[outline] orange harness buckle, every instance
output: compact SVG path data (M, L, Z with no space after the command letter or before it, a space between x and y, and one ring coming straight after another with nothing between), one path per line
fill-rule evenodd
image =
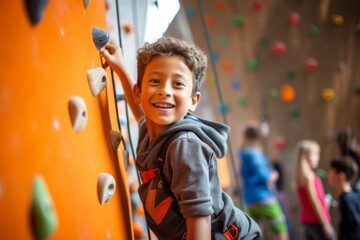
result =
M238 229L235 225L231 224L230 225L230 226L228 230L224 232L225 237L229 240L231 240L236 239L236 238L238 235Z

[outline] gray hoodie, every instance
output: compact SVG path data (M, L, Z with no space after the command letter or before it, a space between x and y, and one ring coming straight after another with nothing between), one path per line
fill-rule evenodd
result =
M157 136L149 143L145 120L140 122L139 131L139 141L137 149L136 168L141 172L156 168L160 169L161 163L158 159L161 146L174 134L179 131L183 133L169 144L164 161L161 175L170 187L176 201L164 190L162 181L159 176L139 186L139 194L145 209L147 221L149 226L159 239L182 239L186 231L186 218L211 215L213 232L216 225L223 232L229 228L231 223L240 229L236 239L259 239L260 233L258 226L251 218L234 206L230 197L222 191L217 172L217 159L225 155L227 148L226 142L230 128L223 124L202 119L192 114L188 114L185 119L171 125Z

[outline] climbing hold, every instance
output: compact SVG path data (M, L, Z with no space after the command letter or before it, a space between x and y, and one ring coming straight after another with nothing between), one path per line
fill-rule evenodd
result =
M317 36L321 33L320 32L319 28L315 25L311 25L310 27L309 34L312 36Z
M48 0L26 0L25 3L28 15L29 18L32 24L35 25L42 19L44 14L44 10L48 2Z
M264 37L263 37L259 39L258 44L263 47L267 46L268 44L268 40Z
M90 3L90 0L83 0L83 4L85 9L87 8Z
M109 33L104 30L97 27L93 27L92 35L93 41L97 49L98 50L99 50L109 42L110 38Z
M301 17L299 13L295 11L293 11L289 13L288 16L288 23L291 25L295 25L299 24L299 23L301 19Z
M227 9L228 7L227 3L223 0L218 0L217 4L216 5L216 6L219 11L223 11Z
M248 69L252 71L256 71L259 67L259 65L258 60L254 57L252 57L248 59L247 63Z
M189 19L194 18L195 14L195 10L192 8L190 8L186 10L186 14Z
M272 45L272 51L275 55L279 56L283 54L284 53L286 48L285 44L281 41L275 41Z
M343 24L344 20L343 16L338 14L334 14L336 15L332 15L332 17L331 17L334 24L338 26L339 26Z
M221 64L222 68L225 72L231 72L233 71L233 67L234 67L232 62L229 60L223 60Z
M284 102L290 102L294 101L295 97L296 97L296 93L294 89L291 85L285 84L287 85L283 85L280 90L280 94L281 98Z
M315 71L318 67L318 63L316 59L312 58L309 58L305 60L305 66L308 71Z
M346 63L342 61L339 61L338 64L338 69L340 72L344 72L346 68Z
M240 98L239 96L238 102L240 106L244 107L248 105L248 99L246 97L242 96Z
M111 174L105 173L100 173L98 176L97 189L98 199L100 203L100 205L102 205L110 200L113 196L115 192L116 187L116 183L115 180Z
M294 69L289 69L287 73L287 77L290 79L296 78L295 77L296 73Z
M300 114L300 109L296 106L294 106L290 108L289 111L289 115L294 118L298 117Z
M205 21L208 27L209 26L213 26L215 22L215 18L214 17L210 15L206 15L205 17Z
M233 81L232 79L231 86L233 89L239 89L241 85L239 80L238 79L234 79Z
M121 27L125 33L129 34L133 33L134 30L132 25L129 23L124 23L120 25L122 26Z
M360 22L356 25L355 30L355 31L359 36L360 34Z
M216 52L212 52L211 55L211 60L216 62L218 59L218 54Z
M88 82L91 92L93 96L97 96L106 86L107 82L107 74L105 70L101 67L97 67L95 68L94 68L87 70L87 76Z
M228 39L226 36L222 36L221 38L220 36L219 43L221 46L225 46L228 45L229 40Z
M360 85L356 87L356 92L359 96L360 95Z
M315 168L315 172L323 181L326 180L326 176L327 176L326 170L325 170L321 168L317 168L316 170Z
M269 95L271 99L278 99L279 97L279 90L275 88L271 88L269 91Z
M232 24L235 26L239 26L243 25L245 21L243 16L241 15L237 15L233 17L232 20Z
M87 110L86 105L84 101L81 97L77 96L74 96L69 99L69 111L72 125L74 130L78 133L84 129L86 125L87 121Z
M264 7L264 2L261 0L255 0L253 3L253 8L256 10L262 10Z
M281 150L285 148L287 143L285 138L282 136L275 136L273 140L274 145L276 149Z
M225 113L229 111L229 105L227 103L221 102L223 103L220 103L218 107L218 111L221 113Z
M329 88L326 88L322 90L322 97L325 101L329 101L333 100L333 99L335 96L335 91L333 89Z
M114 153L116 153L119 145L120 144L122 139L121 136L120 132L114 130L110 130L110 140L112 148L112 151L113 149Z
M57 214L53 205L52 199L47 188L45 180L39 175L35 175L33 182L32 196L31 209L31 219L32 223L31 224L33 232L35 239L44 239L54 234L54 233L58 226Z

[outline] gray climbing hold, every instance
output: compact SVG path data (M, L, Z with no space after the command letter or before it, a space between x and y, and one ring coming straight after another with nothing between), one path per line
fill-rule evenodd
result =
M107 44L110 39L109 33L104 30L97 27L93 27L92 36L94 43L97 49L98 50L99 50L104 46Z
M41 20L44 14L44 10L48 2L48 0L25 0L25 3L29 18L32 24L35 25Z

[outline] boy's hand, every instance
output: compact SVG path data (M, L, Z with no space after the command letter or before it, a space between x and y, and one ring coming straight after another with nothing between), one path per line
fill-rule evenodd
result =
M104 57L106 61L112 69L116 70L120 70L124 68L124 63L121 48L118 47L114 44L110 42L109 42L102 48L100 50L101 55Z

